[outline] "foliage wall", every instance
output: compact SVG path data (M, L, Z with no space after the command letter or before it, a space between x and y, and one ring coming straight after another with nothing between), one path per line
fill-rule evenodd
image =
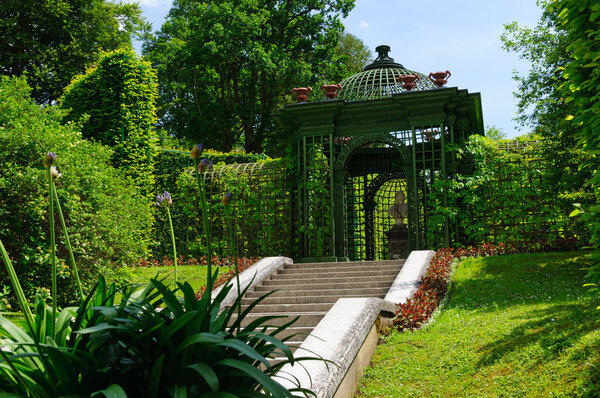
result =
M482 136L471 136L466 149L475 160L475 169L472 175L458 175L455 180L438 180L429 196L429 215L427 231L430 242L439 242L444 233L441 227L446 217L457 227L451 231L455 243L467 245L516 242L530 244L574 238L583 246L589 240L589 233L580 219L569 217L573 209L573 195L581 198L590 197L583 192L576 193L558 184L552 164L544 156L543 143L522 141L518 147L515 143L494 141ZM448 185L448 207L443 207L443 183Z
M57 182L57 190L69 231L77 262L83 274L92 278L99 268L134 263L147 253L152 216L152 211L149 201L141 196L131 180L110 165L113 153L110 148L83 139L78 125L71 123L66 125L60 124L64 114L53 107L38 107L29 96L30 90L24 78L0 77L0 238L5 245L17 270L20 279L30 298L38 287L48 288L50 275L47 182L46 171L42 164L42 158L48 151L57 152L56 166L62 175ZM64 303L74 298L71 271L61 259L60 265L61 291ZM62 233L57 232L58 255L62 260L67 258ZM0 278L0 286L8 283L4 272ZM58 217L54 224L60 226Z
M576 143L590 156L582 163L581 168L589 171L591 176L589 181L595 196L594 204L587 207L585 218L592 232L592 242L596 247L600 247L600 174L598 170L600 163L598 155L600 151L600 97L599 93L600 81L600 5L597 1L589 0L559 0L551 3L550 9L554 10L559 17L559 26L566 36L569 54L563 73L563 80L558 88L559 93L563 96L564 102L570 104L571 113L565 118L578 128L575 134ZM600 263L591 268L590 273L596 283L600 282Z
M272 160L261 154L247 154L240 152L225 153L212 150L204 150L202 156L208 159L215 165L206 175L207 187L215 255L232 255L221 199L225 193L230 192L234 195L230 206L232 210L232 222L240 255L262 256L287 252L288 224L287 220L289 209L287 203L287 174L281 159ZM192 162L189 151L161 150L156 163L156 192L169 191L174 199L171 210L178 248L178 253L200 256L206 255L205 243L202 237L203 230L196 183L192 173ZM165 214L158 212L154 234L156 240L153 252L157 257L170 254L171 237L168 233L168 221ZM274 230L277 238L273 239Z

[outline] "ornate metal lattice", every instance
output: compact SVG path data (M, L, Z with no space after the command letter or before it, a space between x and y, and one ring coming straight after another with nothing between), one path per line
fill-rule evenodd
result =
M362 71L343 80L340 84L342 87L338 95L338 99L349 100L354 100L377 99L408 91L397 79L402 76L415 75L419 77L413 90L430 90L436 88L430 79L424 74L404 68L401 64L395 63L393 59L388 56L389 47L380 45L377 49L379 53L379 57Z

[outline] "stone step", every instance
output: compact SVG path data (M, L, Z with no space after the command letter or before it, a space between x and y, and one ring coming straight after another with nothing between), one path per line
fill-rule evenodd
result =
M357 276L332 277L312 278L303 278L299 280L281 279L269 279L262 282L261 286L266 287L270 285L272 289L276 286L287 285L285 286L294 285L303 286L310 285L323 288L327 285L332 284L339 284L343 283L350 284L368 282L376 283L381 282L392 284L394 279L387 275L372 275L367 277Z
M310 327L314 328L325 315L327 311L319 311L317 312L290 312L273 314L275 313L263 313L253 312L247 315L242 321L242 327L263 316L271 316L275 315L284 317L269 320L264 324L272 326L279 326L290 321L294 318L299 317L297 321L291 327ZM235 316L231 318L231 323L235 322Z
M378 289L364 294L362 290L352 294L335 294L337 291L331 291L329 295L326 295L327 292L319 292L315 295L303 294L299 293L306 293L303 291L296 291L297 294L283 295L284 292L277 292L283 294L281 295L271 295L259 303L261 304L282 304L323 303L335 303L340 298L371 297L383 298L389 289L383 288ZM255 300L256 296L248 296L243 298L242 299L242 305L246 306L251 304Z
M285 337L290 337L290 341L304 341L306 338L314 328L309 326L299 326L293 325L293 326L285 329L279 332L275 337L282 339L287 338ZM266 333L268 334L274 331L276 329L271 327L266 329Z
M342 287L337 287L334 289L322 289L318 287L310 289L296 289L292 288L286 289L281 289L273 293L264 300L279 297L292 297L315 296L328 296L339 297L345 296L354 297L384 297L387 293L390 286L376 287L358 286L350 287L346 284ZM263 288L258 286L256 291L251 291L247 292L243 300L249 299L254 300L259 297L272 290L267 287Z
M329 311L333 306L334 302L328 303L324 303L312 302L310 303L294 303L272 304L267 303L265 304L260 304L254 307L252 311L258 313L274 313L297 312L312 312ZM241 307L244 311L245 306Z
M305 281L294 284L270 283L270 284L254 287L255 291L259 291L266 292L274 290L285 291L305 290L308 291L322 291L329 290L365 288L389 288L392 284L394 282L388 279L374 281L370 280L366 281L361 278L361 281L340 281L316 284L316 282L310 283L305 283Z
M405 260L396 260L374 261L365 261L343 262L331 262L309 263L287 263L283 266L291 269L294 268L301 268L305 269L312 268L344 267L377 267L387 265L393 265L404 264Z
M332 277L348 277L355 276L370 277L374 275L394 277L399 273L401 267L393 267L389 268L381 268L370 270L359 269L361 270L343 269L337 270L333 272L325 271L321 272L317 272L299 269L289 270L282 269L277 273L272 275L270 279L297 279L301 278L314 279L322 278L323 276Z

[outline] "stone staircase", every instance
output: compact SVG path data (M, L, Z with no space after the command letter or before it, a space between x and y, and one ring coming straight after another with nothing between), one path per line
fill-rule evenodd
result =
M285 315L289 317L270 320L271 325L280 325L296 317L300 317L293 325L278 335L279 338L295 335L287 342L293 346L299 346L332 307L339 298L369 297L384 298L402 267L405 260L388 261L341 262L323 263L286 263L274 273L248 291L242 299L243 308L267 292L277 290L256 306L244 320L243 326L260 316Z

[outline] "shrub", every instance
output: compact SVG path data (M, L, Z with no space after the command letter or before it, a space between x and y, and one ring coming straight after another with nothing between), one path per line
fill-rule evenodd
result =
M23 329L0 316L0 325L4 331L0 383L4 392L36 397L57 396L95 396L102 392L107 396L153 397L189 396L292 397L292 392L307 391L299 389L288 390L271 378L283 365L295 361L286 342L276 337L286 326L277 327L267 332L267 324L273 317L262 317L243 327L241 323L249 310L245 310L236 319L242 296L228 309L219 312L220 304L233 286L227 284L213 301L208 293L197 300L190 284L179 284L180 292L169 289L157 279L140 288L128 288L122 291L122 298L119 304L115 303L116 286L107 287L101 276L99 282L80 307L63 309L55 324L51 320L51 310L38 296L33 324ZM282 357L283 361L270 365L267 358ZM250 306L258 304L265 295ZM175 294L183 294L181 300Z
M29 97L30 90L24 79L0 77L0 237L6 244L28 297L32 298L38 288L49 286L48 218L46 173L42 163L42 156L51 150L59 155L56 165L62 174L56 183L78 264L90 281L98 267L111 267L134 263L147 253L152 212L150 202L141 197L131 180L110 165L113 152L107 147L83 139L76 124L61 125L64 114L53 107L39 107ZM72 272L61 259L59 263L60 302L69 303L75 298ZM67 258L62 235L58 233L58 257ZM0 285L7 284L6 277L3 273L0 277ZM57 217L55 225L61 225Z
M156 121L156 109L157 87L156 76L150 64L142 60L132 50L118 50L102 55L96 67L91 68L83 75L76 76L68 87L60 101L62 107L69 110L64 120L81 122L83 138L97 140L103 144L114 147L113 162L115 166L121 166L142 190L145 195L153 196L154 189L153 165L156 152L151 132Z

